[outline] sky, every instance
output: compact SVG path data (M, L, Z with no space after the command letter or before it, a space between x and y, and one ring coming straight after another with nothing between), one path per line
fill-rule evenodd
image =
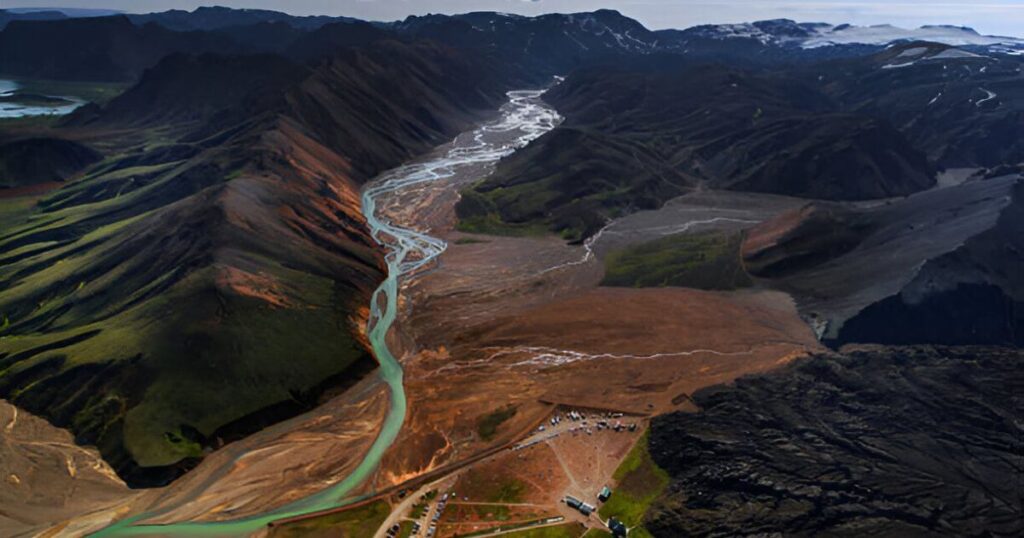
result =
M170 0L0 0L0 7L39 7L59 5L65 7L109 8L132 12L148 12L174 8L190 10L200 5L218 5L270 9L301 15L315 14L344 15L371 20L397 20L411 14L440 13L458 13L482 10L512 12L529 15L554 12L573 12L607 8L615 9L653 29L682 28L705 23L732 23L777 18L788 18L804 22L848 23L862 25L886 23L904 27L915 27L927 24L949 24L970 26L982 33L1024 37L1024 0L974 0L962 1L938 0L674 0L328 0L220 0L194 1Z

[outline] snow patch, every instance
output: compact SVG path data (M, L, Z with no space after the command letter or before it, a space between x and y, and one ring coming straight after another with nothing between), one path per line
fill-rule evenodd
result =
M817 34L803 41L802 46L807 49L833 45L862 44L883 46L900 41L925 41L941 43L953 46L963 46L970 45L985 46L1005 44L1024 45L1024 40L1008 37L981 35L968 28L944 26L927 26L916 29L906 29L888 25L869 26L865 27L848 25L843 25L831 28L818 30Z

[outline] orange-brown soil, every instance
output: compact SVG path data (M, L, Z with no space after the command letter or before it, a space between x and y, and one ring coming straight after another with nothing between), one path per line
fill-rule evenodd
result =
M677 288L651 289L597 288L602 268L579 247L571 247L554 238L475 237L479 242L457 242L464 234L448 234L449 246L438 267L405 287L405 298L411 306L402 322L409 415L405 428L383 464L377 485L393 484L462 459L489 446L501 444L546 416L542 403L559 403L639 413L660 413L687 405L688 395L697 389L770 369L819 346L814 337L787 295L772 291L710 292ZM508 405L517 405L518 413L499 428L503 434L485 442L475 431L481 418Z
M554 237L502 237L469 235L453 231L450 189L435 185L402 194L381 208L393 222L411 225L447 240L449 245L436 267L403 285L404 316L398 322L393 348L402 349L409 413L403 431L384 459L375 484L379 489L457 463L488 448L503 445L546 420L552 403L651 414L692 406L687 396L698 389L775 367L820 346L788 296L774 291L710 292L678 288L644 289L599 288L603 268L588 247L571 246ZM597 466L589 488L610 475L630 444L608 453L597 453L588 465ZM500 424L494 438L482 439L478 425L489 415L508 406L517 408L515 416ZM530 473L510 462L509 473Z

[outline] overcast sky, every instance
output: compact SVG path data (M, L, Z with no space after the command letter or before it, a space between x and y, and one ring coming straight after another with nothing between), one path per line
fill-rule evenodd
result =
M642 22L651 29L682 28L704 23L740 22L773 18L789 18L801 21L820 21L834 23L873 24L890 23L898 26L915 27L925 24L950 24L971 26L983 33L1005 35L1024 36L1024 0L970 0L966 1L932 0L646 0L296 0L211 0L204 2L173 0L0 0L1 7L31 7L60 5L66 7L110 8L133 12L147 12L174 8L190 10L200 5L221 5L272 9L301 15L312 14L345 15L374 20L396 20L411 14L438 13L455 13L484 10L504 11L525 14L586 11L602 8L613 8Z

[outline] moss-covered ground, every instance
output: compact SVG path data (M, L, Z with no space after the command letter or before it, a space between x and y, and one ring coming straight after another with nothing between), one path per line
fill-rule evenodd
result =
M500 425L515 416L517 408L511 405L494 411L480 418L477 425L477 430L478 434L482 440L487 441L491 440L496 434Z
M87 101L103 104L117 96L128 87L127 83L85 81L60 81L37 79L18 79L19 91L24 93L68 97L75 97Z
M586 530L581 523L569 523L563 525L551 526L512 532L503 536L510 538L578 538L582 536Z
M649 435L645 432L614 473L613 478L616 483L611 498L599 508L599 514L604 521L614 516L631 528L630 535L643 538L651 535L643 527L644 515L658 496L668 485L670 479L667 473L653 462L648 451L648 441Z
M391 509L386 501L377 501L353 509L275 527L269 535L273 538L325 538L334 537L357 538L372 538L389 514Z
M675 286L711 290L730 290L749 286L752 282L741 264L740 253L742 235L738 233L711 233L694 235L684 234L672 235L611 253L605 260L605 276L601 285L621 287L654 287Z

